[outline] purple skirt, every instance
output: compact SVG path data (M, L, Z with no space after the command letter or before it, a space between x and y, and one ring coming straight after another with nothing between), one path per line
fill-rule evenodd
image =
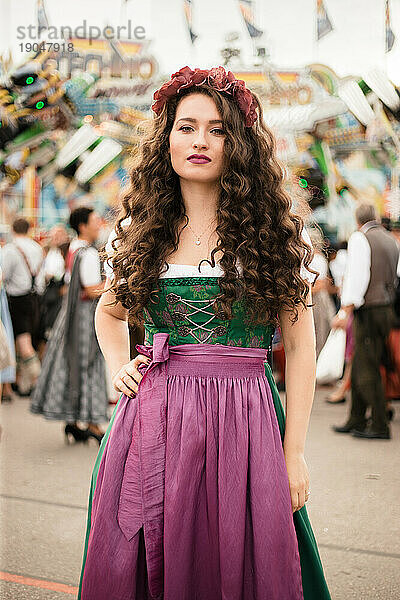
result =
M82 577L81 600L303 600L299 552L293 519L287 473L280 434L272 397L264 366L265 349L203 344L168 345L169 333L156 333L152 346L137 346L139 352L152 358L150 365L144 368L137 395L132 400L122 395L101 460L93 500L86 561Z

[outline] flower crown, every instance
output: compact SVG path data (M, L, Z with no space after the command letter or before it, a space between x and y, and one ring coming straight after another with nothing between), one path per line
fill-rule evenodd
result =
M151 107L154 112L159 115L168 99L179 93L181 89L193 86L199 86L206 83L218 91L228 93L234 97L245 118L245 127L251 127L257 119L256 107L257 109L257 104L251 92L247 89L243 80L237 80L231 71L226 72L223 66L216 67L209 70L197 69L193 70L185 66L171 76L170 80L154 93L154 102Z

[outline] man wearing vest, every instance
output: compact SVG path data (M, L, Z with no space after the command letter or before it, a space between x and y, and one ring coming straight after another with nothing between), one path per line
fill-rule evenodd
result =
M377 222L374 205L364 204L357 207L356 214L358 229L350 238L348 245L348 258L341 299L341 309L331 325L335 328L345 327L350 314L354 313L354 330L355 344L351 383L352 401L350 414L346 423L342 426L334 426L333 431L340 433L351 433L356 437L370 439L390 439L390 432L386 411L386 405L380 370L385 353L386 339L391 329L394 317L393 307L395 288L399 266L399 246L393 237ZM367 421L366 414L368 406L371 410L370 422Z

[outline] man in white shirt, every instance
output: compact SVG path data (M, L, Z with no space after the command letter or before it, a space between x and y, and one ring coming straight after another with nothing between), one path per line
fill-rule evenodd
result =
M377 221L374 205L365 204L358 207L356 211L358 230L350 237L348 245L348 256L341 299L341 309L331 326L345 328L350 314L354 314L354 327L355 346L351 378L352 399L351 411L347 422L342 426L333 427L334 431L341 433L351 433L356 437L371 439L390 439L390 432L386 411L386 405L380 371L380 367L384 358L387 337L392 326L394 314L393 310L394 294L397 277L400 272L400 252L397 243ZM371 407L371 423L367 425L366 412Z
M20 217L13 222L13 241L5 246L2 253L2 263L3 279L8 299L15 339L17 353L21 360L23 368L18 379L19 391L26 394L33 385L40 371L40 362L34 349L35 337L38 332L40 315L39 296L44 290L44 280L42 276L41 269L44 257L42 247L29 237L30 223L24 218Z

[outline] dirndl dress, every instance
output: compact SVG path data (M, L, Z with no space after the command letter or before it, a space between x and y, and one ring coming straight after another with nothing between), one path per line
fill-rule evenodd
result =
M101 445L92 476L86 537L79 595L80 600L240 600L326 600L330 598L316 544L305 507L293 514L283 449L284 413L266 356L273 332L271 327L247 325L242 303L235 302L233 319L226 321L213 313L212 306L219 289L217 280L208 277L158 279L159 302L145 308L145 342L136 349L151 358L150 364L141 366L143 377L133 400L121 395Z
M107 422L108 399L105 362L96 338L94 323L94 316L97 301L83 298L79 275L79 266L80 258L86 249L82 248L76 254L70 280L68 295L59 312L49 338L41 371L31 398L31 413L41 414L48 419L69 422L82 421L98 424Z

